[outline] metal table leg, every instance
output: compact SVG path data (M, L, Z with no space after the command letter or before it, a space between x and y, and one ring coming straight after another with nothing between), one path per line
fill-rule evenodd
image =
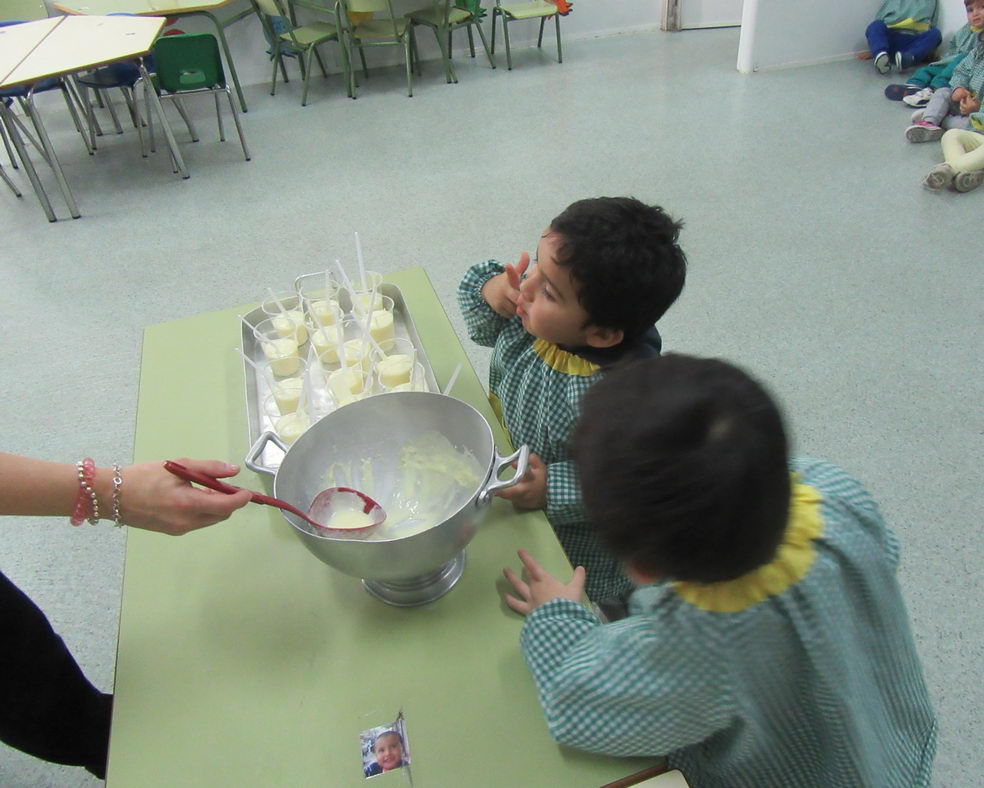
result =
M163 108L144 65L142 60L139 66L141 77L146 81L148 88L146 92L148 102L152 104L154 110L161 122L164 134L173 159L183 179L188 179L190 176L185 166L172 131L164 113Z
M55 222L57 219L46 193L43 188L32 163L27 153L26 148L13 119L13 113L4 102L0 101L0 117L17 154L20 159L49 222Z
M26 104L27 111L38 134L40 142L68 207L72 218L80 218L80 213L77 204L68 184L40 116L33 102L33 93L29 92ZM11 130L9 124L7 130Z

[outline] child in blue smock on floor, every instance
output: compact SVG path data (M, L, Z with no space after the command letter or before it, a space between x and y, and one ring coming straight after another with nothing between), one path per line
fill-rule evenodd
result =
M543 509L572 564L586 566L592 571L586 593L596 603L615 598L633 587L616 560L599 542L586 524L577 477L567 445L583 394L602 377L606 369L624 360L659 355L662 341L654 325L679 295L685 282L686 259L677 242L681 225L659 208L628 197L605 197L575 202L554 219L540 237L534 263L524 251L516 265L505 265L493 260L470 267L459 286L458 298L471 340L494 348L490 366L490 401L515 445L530 445L530 471L523 481L499 494L523 509Z
M891 85L887 87L885 93L887 97L901 101L914 107L926 107L937 90L944 89L949 93L951 77L962 59L978 45L978 34L984 30L984 0L965 0L967 23L960 28L951 36L945 55L938 60L916 70L906 81L905 85Z
M876 70L884 75L894 67L899 71L906 70L923 61L940 45L942 38L939 30L934 26L937 9L937 0L883 0L874 20L866 29L866 37Z
M671 355L627 365L609 374L586 394L572 452L581 472L584 504L593 527L639 586L630 599L630 617L605 625L580 603L585 574L580 566L567 584L552 576L522 551L527 580L504 570L514 590L505 601L526 618L520 642L553 738L571 747L617 756L665 756L699 788L826 788L837 787L922 788L929 785L937 728L896 576L900 547L868 492L842 469L818 459L787 460L787 444L780 412L763 388L742 371L722 361Z
M981 96L984 91L984 45L979 34L975 48L962 59L953 72L948 89L937 90L926 107L912 114L912 124L906 129L905 136L911 142L918 143L939 140L946 130L952 129L984 133L984 119L981 112Z

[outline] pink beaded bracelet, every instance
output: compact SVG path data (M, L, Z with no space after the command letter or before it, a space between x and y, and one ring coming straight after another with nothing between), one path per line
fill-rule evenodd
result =
M95 479L95 473L96 467L94 462L90 457L77 461L75 465L79 482L79 492L70 522L74 526L80 526L86 519L91 525L99 522L99 514L98 503L95 492L92 486Z

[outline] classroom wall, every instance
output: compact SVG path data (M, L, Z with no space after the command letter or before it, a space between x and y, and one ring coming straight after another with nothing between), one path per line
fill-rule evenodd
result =
M849 58L866 49L864 31L880 5L880 0L828 0L820 4L814 0L745 0L743 22L738 61L738 71L747 72L764 69L816 64ZM946 38L967 20L962 0L939 0L938 25Z

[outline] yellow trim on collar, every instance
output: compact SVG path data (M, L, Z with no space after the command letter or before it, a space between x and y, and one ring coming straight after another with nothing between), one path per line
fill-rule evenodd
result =
M581 357L564 350L554 344L538 338L533 342L533 349L546 364L556 371L573 376L589 377L597 372L601 367L586 360Z
M734 580L707 584L691 582L677 582L672 584L675 592L684 600L703 610L714 612L731 613L738 612L782 593L805 576L814 562L816 554L813 542L822 534L823 524L820 515L820 504L822 497L816 489L797 482L794 475L790 516L782 542L773 561Z

